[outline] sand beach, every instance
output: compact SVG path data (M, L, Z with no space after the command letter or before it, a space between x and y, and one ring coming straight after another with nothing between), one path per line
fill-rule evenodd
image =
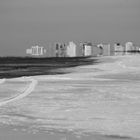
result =
M0 139L7 140L12 140L16 139L21 140L72 140L133 140L140 139L140 111L139 107L140 105L139 96L140 86L139 87L140 79L139 75L140 67L140 55L127 55L123 56L113 56L101 57L98 59L98 63L94 64L84 65L65 69L70 73L51 75L40 75L7 79L1 80L0 85Z

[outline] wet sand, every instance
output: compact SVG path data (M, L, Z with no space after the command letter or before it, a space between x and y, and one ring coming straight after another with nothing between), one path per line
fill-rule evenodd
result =
M70 132L57 132L54 130L53 132L53 130L49 132L45 132L41 131L41 132L38 131L26 132L26 130L25 128L15 127L17 128L10 126L0 126L0 139L3 140L34 140L139 140L134 138L129 137L113 135L108 135L92 134L74 134Z

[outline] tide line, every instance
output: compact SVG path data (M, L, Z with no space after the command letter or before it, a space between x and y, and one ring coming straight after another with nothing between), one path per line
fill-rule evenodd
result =
M28 85L30 86L22 93L12 97L4 100L0 102L0 106L2 106L7 104L21 99L25 97L31 93L35 88L38 82L38 81L32 78L30 78L28 79L32 82Z

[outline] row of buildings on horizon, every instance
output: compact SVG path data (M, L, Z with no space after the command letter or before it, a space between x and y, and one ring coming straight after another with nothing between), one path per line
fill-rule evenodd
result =
M73 42L69 42L68 44L62 43L56 43L55 45L41 46L35 45L37 46L31 46L31 48L27 49L26 48L26 53L28 56L41 57L70 57L93 56L98 56L102 55L104 56L113 55L122 54L126 52L140 52L140 46L137 46L135 45L131 42L127 42L124 46L119 43L115 43L115 44L111 46L110 44L99 44L95 45L89 42L81 43L78 44L78 45Z

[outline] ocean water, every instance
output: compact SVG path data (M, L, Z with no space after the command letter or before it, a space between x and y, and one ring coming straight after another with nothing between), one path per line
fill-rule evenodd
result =
M57 132L58 133L71 133L76 136L85 136L98 135L110 140L123 139L121 140L132 139L140 139L140 55L135 55L113 56L100 57L98 61L99 63L74 67L64 69L69 72L62 75L42 75L8 79L0 79L0 126L12 126L16 129L22 128L24 131L34 133L42 132L51 133Z

